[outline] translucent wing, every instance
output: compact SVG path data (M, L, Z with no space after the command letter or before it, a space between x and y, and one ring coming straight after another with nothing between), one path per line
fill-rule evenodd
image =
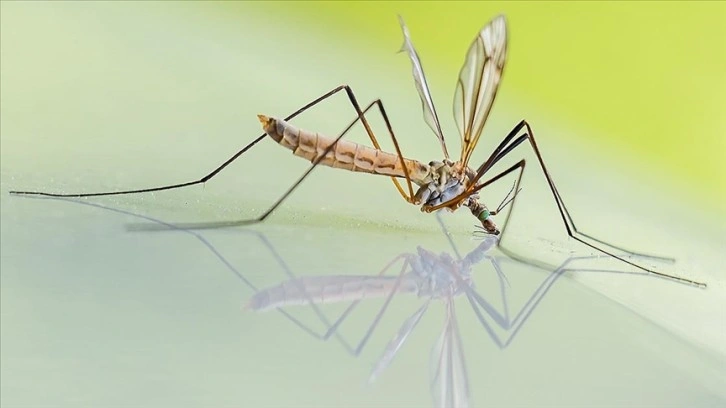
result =
M399 14L399 20L404 36L404 43L401 50L407 52L412 63L413 75L417 89L421 99L424 118L426 122L440 141L445 158L449 157L444 138L429 89L426 80L421 62L411 40L409 32L401 16Z
M429 298L414 314L407 318L394 337L389 342L382 357L377 362L369 377L369 383L373 383L383 372L390 364L421 319L423 315L427 310L431 302L431 298Z
M439 352L431 355L431 364L433 371L431 375L431 392L437 407L469 407L469 383L462 343L454 308L453 299L449 298L446 302L446 319L444 328L433 350Z
M506 21L504 16L498 16L481 30L472 43L467 53L464 64L461 69L455 93L453 110L456 123L462 138L462 146L461 161L466 165L478 141L485 123L493 104L502 74L506 57L507 36L506 29Z

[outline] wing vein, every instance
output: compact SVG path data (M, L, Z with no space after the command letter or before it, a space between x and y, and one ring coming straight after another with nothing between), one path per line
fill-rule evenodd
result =
M454 99L454 115L462 142L460 162L466 166L478 142L486 121L492 108L502 74L506 55L507 38L506 33L506 22L503 16L498 16L481 29L470 45L460 72Z
M401 48L400 52L406 51L411 61L414 81L421 100L424 119L427 124L439 140L445 158L449 158L444 137L428 85L419 56L415 49L411 40L409 32L401 16L399 14L399 21L404 37L404 42Z

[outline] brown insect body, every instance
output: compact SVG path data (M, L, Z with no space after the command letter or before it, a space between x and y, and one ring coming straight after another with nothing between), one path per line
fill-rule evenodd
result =
M329 146L334 143L334 139L316 132L300 129L281 119L271 118L264 115L258 115L264 131L280 145L292 151L294 155L314 162L320 158L319 164L330 167L344 169L355 172L360 172L394 177L405 178L404 170L398 155L380 150L351 141L343 139L339 140L333 148L329 149L326 155L320 159ZM433 179L431 166L416 160L403 158L403 159L412 182L420 186L429 184Z
M407 177L401 161L405 164L410 180L420 187L415 196L412 203L416 205L422 204L421 210L426 211L430 207L440 204L460 195L469 185L475 174L474 170L459 162L453 162L449 160L435 161L425 164L417 160L404 158L401 160L398 155L347 140L341 139L332 148L328 149L335 140L319 133L298 128L283 120L261 115L257 115L265 133L280 145L292 151L294 155L313 162L319 160L320 165L352 171L401 178ZM452 211L455 210L465 202L461 201L446 208Z

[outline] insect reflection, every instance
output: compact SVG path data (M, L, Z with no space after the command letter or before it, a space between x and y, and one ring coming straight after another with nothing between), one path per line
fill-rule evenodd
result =
M477 320L496 346L503 349L509 346L555 281L570 269L569 264L576 260L597 258L592 256L570 257L545 278L515 315L510 314L507 299L509 284L502 268L504 261L527 266L530 271L535 268L510 258L492 254L498 238L487 234L476 248L462 256L438 214L437 218L450 245L451 254L444 252L439 254L418 246L415 252L398 255L384 266L377 276L319 276L299 277L295 275L283 256L263 233L250 230L239 230L238 234L251 236L258 239L288 280L270 288L260 289L204 236L197 231L181 229L173 224L150 217L98 204L66 199L57 199L139 218L165 226L194 238L253 293L246 305L248 309L256 311L275 311L313 338L324 341L333 339L354 356L360 355L382 319L394 297L403 294L415 295L424 300L421 306L403 322L372 368L369 378L372 382L382 377L432 304L441 303L444 309L444 324L431 352L431 391L436 407L468 406L470 401L469 380L456 310L455 299L464 295L473 309ZM385 302L359 342L353 347L339 332L339 327L352 313L362 300L373 297L385 298ZM475 289L475 266L488 262L496 275L504 306L502 312ZM324 334L314 329L286 310L293 305L305 305L313 309L315 315L326 328ZM332 321L319 309L322 304L344 301L352 302L336 320ZM588 271L609 272L638 275L648 275L642 272L621 272L606 270L576 268L578 272ZM396 276L385 276L387 272L400 263L401 267ZM497 334L497 328L506 332L504 336Z
M326 339L338 332L339 326L364 299L385 297L385 301L356 347L345 346L352 355L359 356L376 329L395 296L406 294L417 296L424 300L419 308L405 320L385 348L369 374L369 383L379 378L397 355L432 303L441 302L445 316L442 330L431 351L431 394L437 407L461 407L470 405L469 382L457 315L455 298L465 295L481 326L500 349L508 347L555 281L569 270L568 266L574 261L597 258L593 256L570 257L548 275L514 316L510 315L507 299L508 281L502 269L503 262L522 263L505 256L490 255L490 251L495 247L497 238L490 235L485 236L480 244L465 256L461 256L441 219L437 217L455 256L445 252L438 254L418 246L415 253L403 253L387 263L377 275L365 276L335 275L294 277L275 286L263 289L250 298L245 308L259 312L284 309L293 306L307 305L315 307L333 303L351 301L349 305L320 338ZM473 267L486 260L496 274L504 306L501 312L475 289ZM603 272L648 275L642 272L622 272L609 270L577 268L577 271ZM402 267L396 276L386 276L387 272L400 262ZM495 328L506 331L506 336L500 336Z

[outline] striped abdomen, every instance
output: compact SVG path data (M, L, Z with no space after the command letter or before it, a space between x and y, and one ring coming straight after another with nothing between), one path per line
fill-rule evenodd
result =
M320 160L319 164L331 167L344 169L356 172L362 172L404 178L405 173L398 155L379 150L350 141L342 139ZM289 149L297 156L302 157L312 162L318 159L335 140L318 133L300 129L282 120L268 117L263 115L258 115L264 131L280 145ZM403 159L412 182L423 186L431 181L429 166L416 160Z

